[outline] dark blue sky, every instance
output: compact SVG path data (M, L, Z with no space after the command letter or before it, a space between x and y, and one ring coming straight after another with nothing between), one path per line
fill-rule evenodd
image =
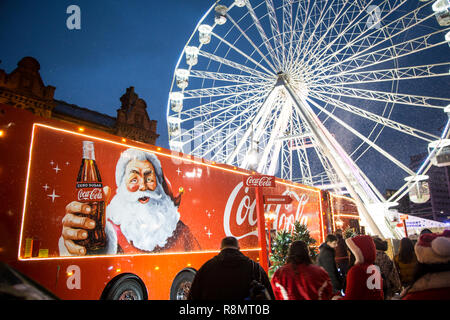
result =
M167 98L175 65L184 46L199 20L212 2L207 0L168 0L164 1L122 0L73 0L67 1L57 0L0 0L0 68L9 73L17 66L17 62L25 56L34 56L41 64L41 75L45 84L55 86L55 98L113 116L120 105L119 99L127 87L134 86L137 94L146 101L150 118L158 121L158 145L168 147L167 127L165 122ZM69 16L66 12L67 7L74 4L81 8L81 30L69 30L66 26L66 21Z
M146 101L150 118L157 120L159 137L157 145L168 148L166 113L167 100L174 69L184 46L201 18L214 1L210 0L126 0L0 0L0 68L9 73L16 67L18 61L26 56L34 56L40 63L44 84L56 86L55 98L113 116L120 105L120 99L127 87L134 86L137 94ZM401 107L394 110L393 117L397 116L405 123L438 135L447 118L444 113L407 109ZM405 93L448 97L449 76L402 83L399 91ZM407 57L400 61L400 66L419 65L429 63L448 62L448 46L443 46ZM410 145L393 135L382 144L406 165L409 161L409 156L426 151L423 144ZM396 188L404 179L400 177L392 177L391 170L379 166L370 158L367 163L359 163L364 172L375 172L374 182L384 186L379 189ZM74 4L81 8L81 30L70 30L66 27L67 7ZM416 29L395 39L399 43L415 37ZM428 33L440 28L434 18L428 21ZM424 3L415 0L408 3L408 11ZM431 6L421 14L428 15L431 11ZM356 126L365 126L362 122ZM348 140L349 145L354 140Z

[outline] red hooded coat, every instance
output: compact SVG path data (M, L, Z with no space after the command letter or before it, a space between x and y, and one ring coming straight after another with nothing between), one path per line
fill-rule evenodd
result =
M327 272L321 267L313 265L300 264L296 266L297 270L297 274L293 269L293 265L289 263L277 270L274 274L271 282L274 293L277 300L329 300L332 296L332 285Z
M349 271L347 275L347 284L345 292L345 297L341 298L343 300L383 300L383 282L379 268L374 263L376 256L376 248L371 236L356 236L351 238L346 239L346 244L355 256L355 264Z

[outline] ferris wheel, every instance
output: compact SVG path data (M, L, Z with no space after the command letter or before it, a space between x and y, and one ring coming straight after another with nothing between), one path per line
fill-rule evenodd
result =
M426 199L426 173L432 165L448 165L450 98L450 0L427 1L417 0L279 0L231 0L215 2L203 15L182 51L174 72L167 107L167 120L170 149L215 161L229 164L339 193L349 194L357 204L363 220L372 232L387 237L400 237L389 222L389 209L403 197L415 192L416 200ZM396 191L389 197L384 196L384 190L393 180ZM418 165L412 165L410 157L422 155Z

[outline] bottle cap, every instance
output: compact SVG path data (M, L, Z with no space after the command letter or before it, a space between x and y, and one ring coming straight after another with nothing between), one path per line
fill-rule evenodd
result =
M92 141L83 141L83 159L86 159L95 160L94 145Z

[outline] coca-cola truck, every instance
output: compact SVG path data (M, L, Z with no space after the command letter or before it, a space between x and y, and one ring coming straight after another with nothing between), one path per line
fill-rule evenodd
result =
M261 261L265 236L261 237L261 230L291 230L296 220L306 224L312 236L320 245L327 233L350 226L358 228L358 213L354 202L348 198L331 194L322 190L277 178L269 184L265 180L260 187L247 186L246 179L258 173L145 144L70 123L39 117L28 111L0 104L0 148L1 156L0 173L2 177L0 239L0 259L50 290L63 299L180 299L185 298L196 271L203 263L218 253L221 239L226 236L235 236L239 241L242 252L256 261ZM268 203L258 206L256 194L263 196L289 196L289 202L284 204ZM276 218L269 224L260 213L272 213Z

